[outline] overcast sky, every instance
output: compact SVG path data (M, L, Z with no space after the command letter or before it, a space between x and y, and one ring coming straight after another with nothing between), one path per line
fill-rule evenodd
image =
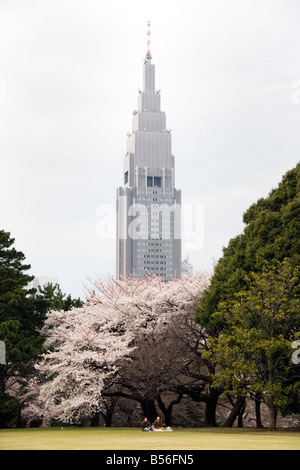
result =
M182 190L182 206L201 208L200 243L190 245L183 239L183 256L188 255L196 271L212 270L213 261L222 256L222 248L243 230L242 216L247 208L278 185L286 171L293 168L300 159L300 2L296 0L122 0L0 0L0 153L1 157L0 208L0 228L10 232L16 241L15 246L24 253L33 275L57 276L63 292L84 298L84 285L91 279L115 274L114 208L117 187L123 183L122 168L126 150L127 132L131 131L132 112L137 106L138 89L142 87L142 62L147 46L147 20L151 21L152 61L156 66L156 87L161 89L161 101L167 117L167 127L172 128L172 146L176 168L176 187Z

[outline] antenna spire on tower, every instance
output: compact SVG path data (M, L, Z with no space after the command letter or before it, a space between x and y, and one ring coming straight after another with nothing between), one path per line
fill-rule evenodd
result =
M151 23L149 20L147 23L147 49L146 58L147 60L151 60L152 57L151 52L151 31L150 26L151 28Z

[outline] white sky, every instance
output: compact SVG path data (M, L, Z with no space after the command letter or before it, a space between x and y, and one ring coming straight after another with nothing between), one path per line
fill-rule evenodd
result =
M156 66L156 86L161 89L162 109L166 111L167 126L172 129L172 144L176 165L176 187L182 190L183 204L201 204L204 209L203 229L204 237L200 249L189 250L190 260L197 271L211 270L212 263L222 255L222 248L243 229L242 215L249 206L277 186L285 172L298 164L300 144L300 2L296 0L126 0L0 0L0 172L0 229L8 230L16 240L15 246L24 253L34 275L57 276L64 292L83 297L86 279L115 274L115 246L113 220L105 240L99 238L99 224L108 219L101 218L102 207L115 208L116 187L122 185L122 165L126 150L127 132L131 130L132 110L136 108L138 89L142 87L142 59L146 54L147 20L151 21L153 62ZM183 242L183 255L187 255L187 244Z

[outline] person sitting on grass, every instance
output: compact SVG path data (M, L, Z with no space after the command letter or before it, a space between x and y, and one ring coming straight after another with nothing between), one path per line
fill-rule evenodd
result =
M155 431L160 430L164 430L164 427L162 425L161 418L158 416L154 422L153 425L153 427Z
M151 424L149 420L145 417L142 423L142 431L153 431L152 425Z

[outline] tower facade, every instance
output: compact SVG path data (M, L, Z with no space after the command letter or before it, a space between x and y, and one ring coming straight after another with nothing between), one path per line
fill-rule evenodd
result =
M127 151L123 161L123 185L117 189L117 202L116 206L117 220L117 259L116 274L118 278L132 276L143 277L155 274L167 281L175 277L181 277L181 191L175 188L175 173L174 156L171 149L171 131L166 128L166 114L161 109L160 91L155 89L155 65L151 63L152 56L148 48L143 67L143 89L139 91L137 102L137 109L133 111L132 126L132 132L128 133L127 146Z

